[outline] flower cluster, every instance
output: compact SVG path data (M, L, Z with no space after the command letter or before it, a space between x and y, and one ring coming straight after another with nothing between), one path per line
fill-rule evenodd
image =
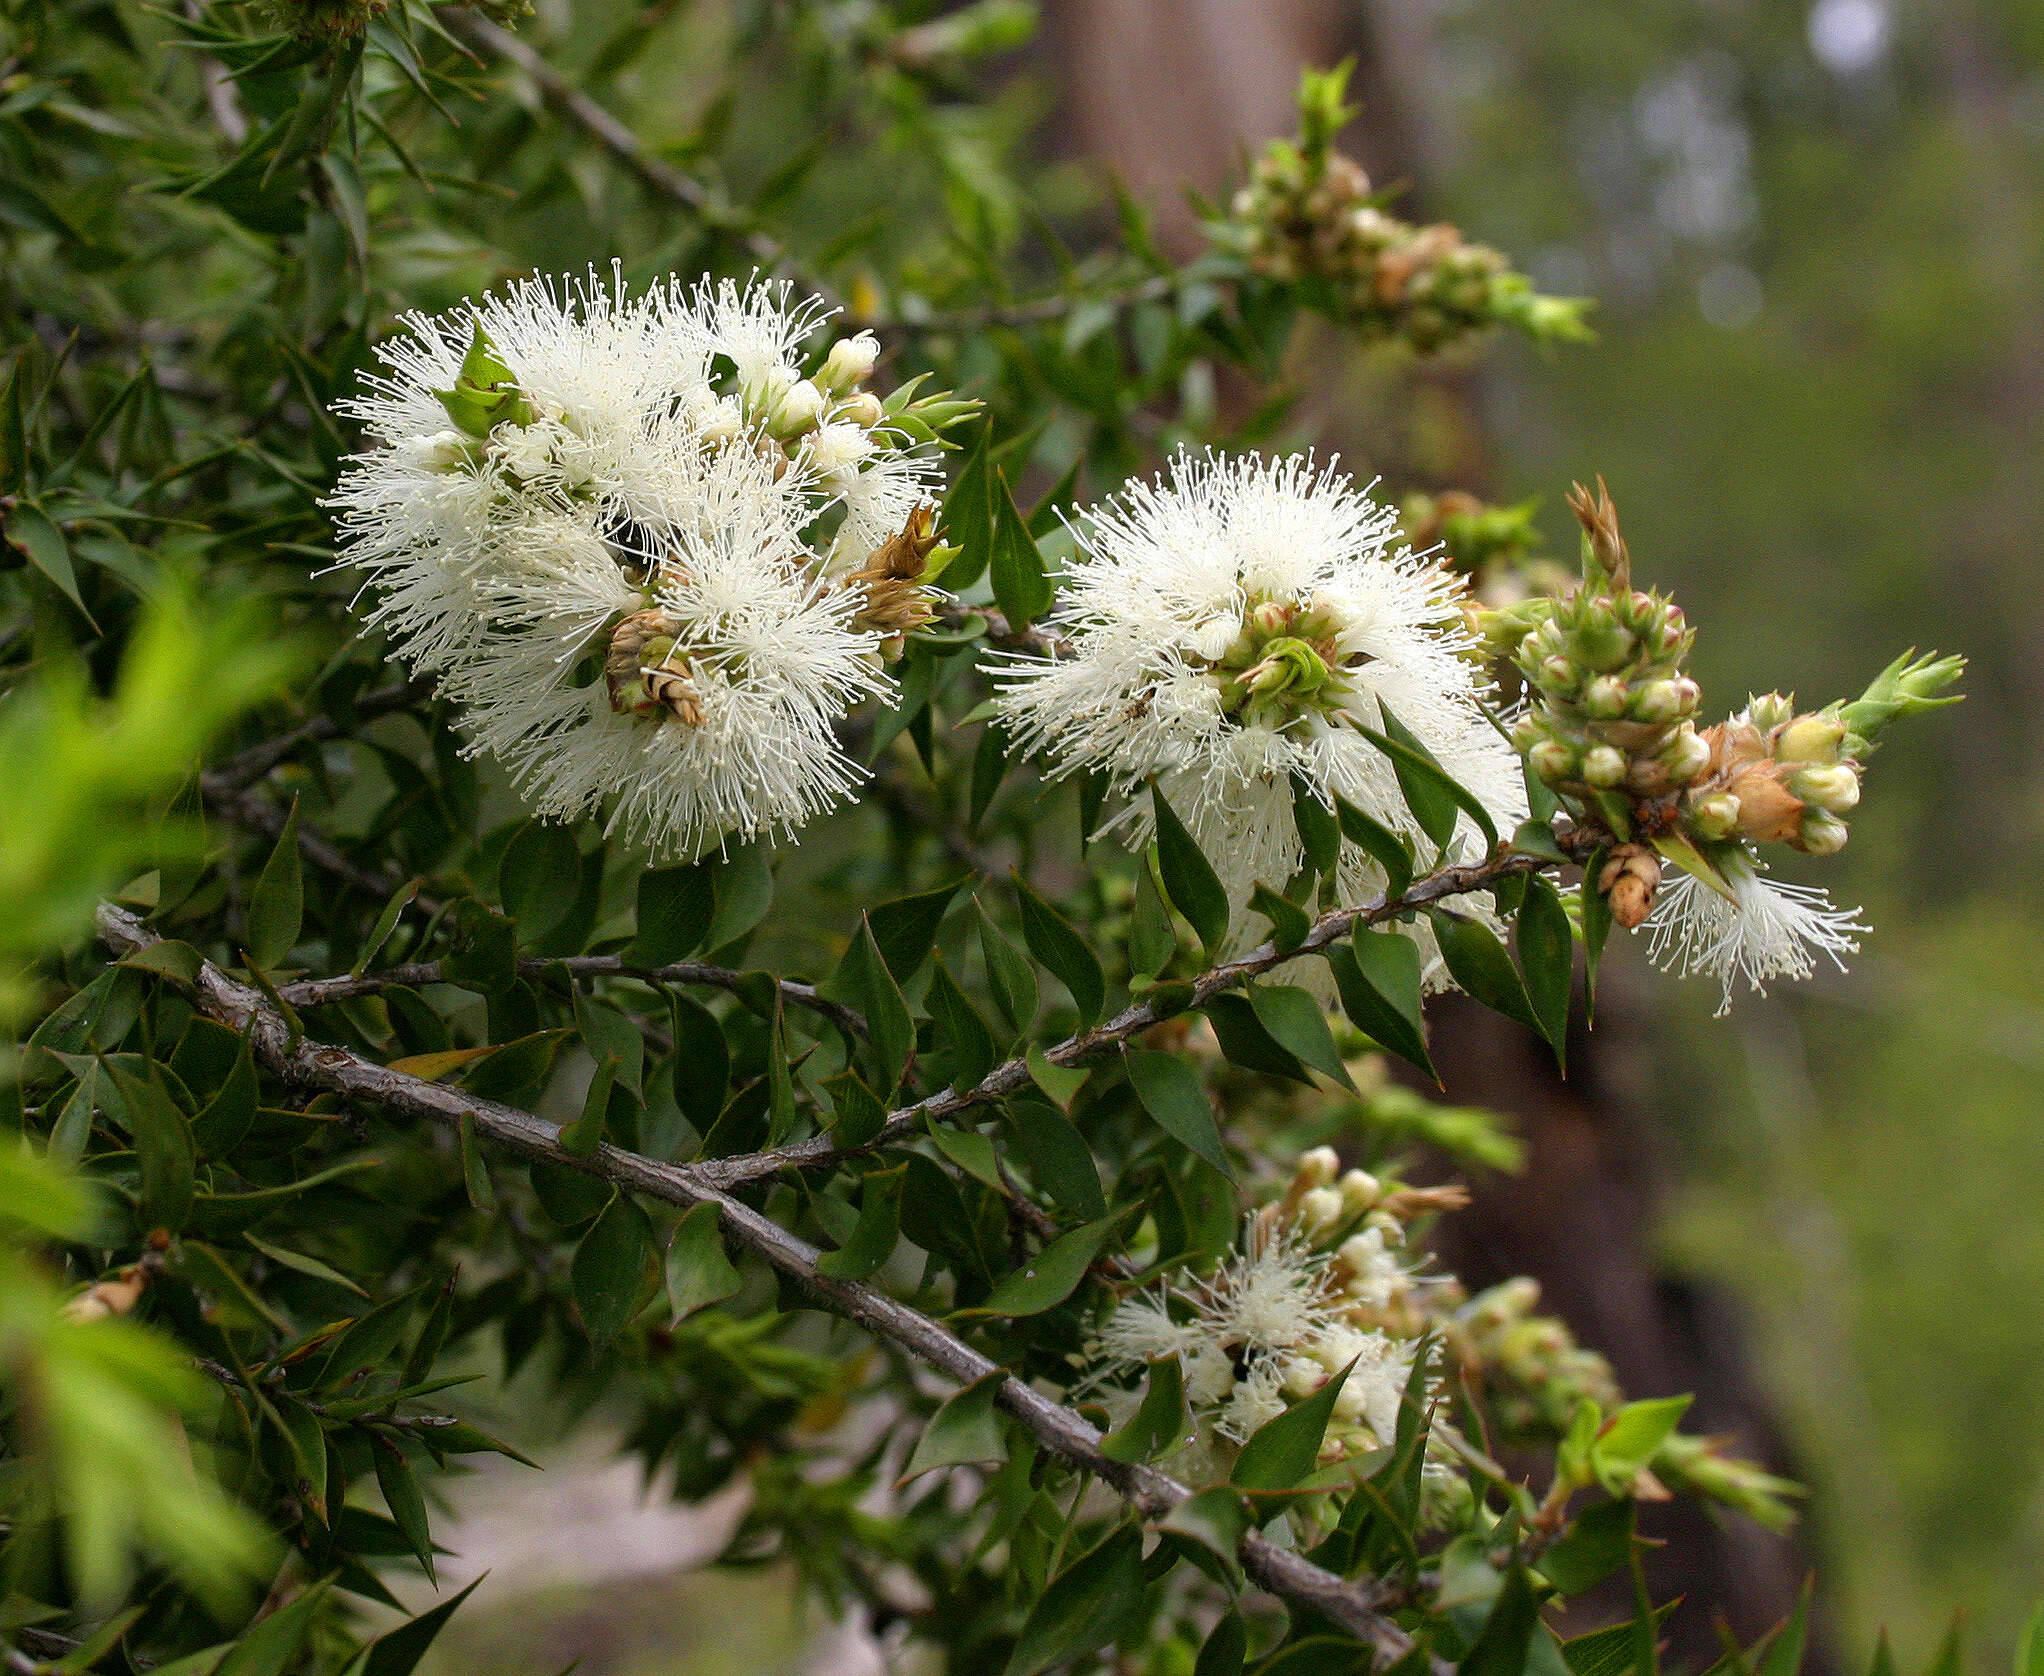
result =
M1897 718L1954 700L1939 696L1963 669L1963 659L1903 655L1877 677L1860 699L1804 713L1780 693L1757 698L1723 724L1697 729L1698 685L1682 670L1694 637L1673 602L1632 587L1630 560L1610 495L1600 480L1595 495L1577 485L1569 501L1584 530L1581 583L1552 597L1530 597L1483 612L1479 634L1487 649L1509 654L1525 682L1529 700L1513 735L1534 771L1579 821L1610 836L1605 859L1591 880L1620 926L1648 928L1650 953L1665 969L1717 978L1727 1006L1739 981L1758 992L1775 978L1806 979L1821 956L1839 964L1865 929L1852 912L1833 908L1822 891L1769 879L1756 846L1777 842L1816 857L1836 854L1850 836L1846 818L1860 801L1863 764L1881 730ZM1682 870L1664 890L1664 860Z
M1418 836L1389 755L1370 736L1402 726L1508 828L1525 814L1518 761L1481 710L1488 689L1461 612L1461 580L1398 545L1396 514L1311 460L1178 456L1159 481L1140 483L1079 519L1081 549L1051 620L1069 651L1061 657L1010 656L998 665L997 711L1022 747L1044 749L1056 773L1095 770L1125 794L1153 779L1216 867L1243 929L1254 885L1284 886L1305 862L1294 815L1295 786L1331 810L1341 799L1389 828ZM1341 901L1361 901L1384 886L1381 870L1349 846L1334 884ZM1148 839L1147 806L1133 802L1116 820L1132 845ZM1479 856L1483 842L1466 816L1450 844L1452 860Z
M800 346L821 328L825 311L778 284L661 284L633 297L615 272L571 285L532 278L439 317L407 316L366 396L342 404L378 446L352 460L334 495L343 557L377 598L370 614L414 668L437 671L473 748L497 755L540 815L561 820L609 806L609 830L664 854L690 854L724 836L791 830L847 795L858 778L833 729L852 704L893 694L886 658L929 613L926 590L942 563L929 508L936 461L917 441L964 412L963 404L867 391L879 347L868 333L838 339L806 374Z
M1429 1316L1423 1300L1433 1282L1418 1274L1406 1255L1406 1224L1423 1211L1462 1201L1459 1192L1388 1187L1360 1169L1341 1173L1335 1151L1323 1146L1303 1155L1283 1195L1248 1218L1240 1250L1205 1276L1123 1299L1091 1347L1096 1380L1123 1381L1162 1357L1179 1357L1193 1430L1177 1469L1195 1481L1221 1476L1234 1451L1261 1426L1347 1368L1323 1445L1324 1462L1366 1454L1391 1443ZM1119 1393L1109 1407L1132 1402L1132 1393Z
M1469 243L1450 225L1414 226L1383 211L1361 166L1333 148L1333 137L1355 112L1341 103L1347 71L1328 74L1307 73L1300 88L1301 133L1296 140L1276 140L1269 145L1232 201L1229 218L1212 229L1218 242L1240 254L1254 272L1293 287L1365 339L1396 339L1427 355L1493 324L1515 323L1545 338L1582 336L1581 303L1542 296L1494 249Z

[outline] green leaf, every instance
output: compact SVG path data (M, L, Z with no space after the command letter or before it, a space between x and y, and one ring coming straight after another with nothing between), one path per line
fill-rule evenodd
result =
M976 834L1010 767L1008 736L997 720L989 720L982 728L973 756L968 795L968 829Z
M1100 1451L1110 1459L1128 1463L1151 1462L1168 1455L1189 1441L1181 1362L1175 1354L1148 1362L1143 1401L1128 1422L1105 1437Z
M275 845L250 894L245 910L248 957L266 971L277 968L297 943L301 929L304 902L301 861L297 839L298 806L295 798Z
M1493 850L1500 840L1492 816L1480 800L1451 777L1417 738L1380 704L1385 727L1382 733L1362 726L1357 729L1389 756L1407 805L1422 829L1438 849L1444 849L1455 831L1457 810L1467 813Z
M1011 874L1016 888L1024 940L1034 958L1056 976L1072 995L1082 1028L1090 1028L1098 1019L1105 1002L1105 981L1097 958L1064 918L1017 872Z
M1538 1620L1539 1603L1523 1565L1513 1565L1474 1645L1458 1666L1459 1676L1524 1676L1531 1642Z
M926 1000L943 1046L949 1049L952 1060L952 1088L961 1092L977 1084L996 1063L998 1056L994 1039L984 1020L952 978L940 955L933 969Z
M1151 788L1159 869L1164 893L1192 927L1211 958L1226 937L1230 918L1228 897L1213 868L1167 801L1161 789L1153 783Z
M1033 1085L1061 1110L1068 1112L1091 1072L1084 1066L1065 1066L1051 1060L1046 1050L1039 1044L1031 1044L1025 1054L1025 1063Z
M955 1164L995 1192L1005 1192L1006 1184L1000 1172L998 1155L992 1141L976 1129L965 1127L953 1127L932 1123L928 1126L931 1138L940 1151Z
M664 1265L665 1290L673 1321L677 1323L694 1312L734 1296L742 1284L742 1275L729 1259L722 1238L720 1208L711 1202L693 1205L680 1219L668 1248Z
M1403 895L1410 883L1413 869L1413 858L1410 843L1370 816L1338 798L1335 808L1343 837L1368 853L1385 874L1387 899L1395 899Z
M2044 1604L2040 1604L2032 1613L2018 1642L2012 1676L2044 1676Z
M654 1245L650 1219L629 1193L620 1191L585 1233L576 1248L571 1267L573 1290L585 1331L596 1344L606 1344L626 1326L635 1314Z
M1204 1009L1226 1059L1242 1068L1315 1086L1307 1068L1266 1030L1249 1000L1238 994L1222 993L1210 997Z
M993 593L1013 631L1025 628L1049 608L1055 594L1044 568L1041 553L1013 499L1003 470L996 467L990 489L993 526L989 568Z
M128 1119L140 1173L139 1217L144 1228L162 1228L174 1233L182 1228L191 1208L195 1187L196 1153L187 1117L157 1080L137 1078L116 1064L109 1066Z
M1064 1214L1079 1221L1092 1221L1107 1214L1098 1172L1089 1148L1072 1123L1055 1107L1032 1098L1009 1101L1004 1115L1012 1147L1019 1151L1036 1186L1050 1197Z
M241 1237L249 1245L270 1260L288 1269L342 1288L366 1299L370 1296L361 1286L323 1261L268 1242L245 1230Z
M1564 1596L1575 1596L1588 1590L1627 1562L1634 1528L1635 1503L1628 1496L1597 1503L1577 1516L1566 1533L1538 1557L1539 1572Z
M574 1157L591 1157L602 1143L613 1090L618 1081L619 1062L615 1054L606 1054L600 1060L586 1091L581 1113L575 1122L565 1126L558 1132L561 1149Z
M1007 1447L995 1398L1009 1375L998 1368L949 1396L939 1407L923 1431L896 1487L930 1471L958 1465L999 1463L1007 1458Z
M1005 1676L1030 1676L1112 1642L1143 1610L1145 1589L1141 1534L1135 1527L1122 1527L1066 1566L1031 1607L1005 1670Z
M1354 1084L1340 1056L1321 1006L1307 990L1291 985L1256 984L1247 993L1256 1017L1274 1041L1307 1065L1353 1092Z
M854 1073L848 1070L826 1081L823 1086L830 1098L834 1119L831 1128L832 1139L841 1147L862 1146L872 1139L884 1125L887 1108Z
M642 873L638 884L634 941L630 950L634 961L658 968L685 960L701 948L709 933L715 905L711 871L702 864L652 870Z
M1037 1002L1037 986L1034 971L1028 959L1001 930L975 896L974 904L979 940L988 988L1003 1018L1016 1033L1028 1030L1034 1019Z
M1636 1668L1636 1626L1630 1622L1622 1622L1576 1637L1562 1644L1562 1652L1572 1676L1626 1676ZM1680 1601L1671 1601L1653 1611L1655 1632Z
M1257 1676L1368 1676L1374 1667L1369 1649L1361 1643L1344 1636L1314 1635L1287 1645L1259 1668Z
M1293 1488L1315 1470L1325 1431L1341 1389L1352 1368L1352 1362L1326 1380L1316 1392L1264 1424L1244 1444L1229 1479L1235 1487L1245 1490L1280 1491Z
M191 1136L198 1155L210 1158L222 1158L231 1154L248 1132L256 1114L259 1083L248 1036L238 1041L236 1056L226 1079L191 1121Z
M1280 952L1289 952L1298 948L1310 931L1311 921L1304 909L1259 881L1254 885L1249 904L1251 911L1267 919L1272 925L1271 943Z
M1061 1234L1001 1281L981 1304L961 1314L1011 1317L1037 1315L1067 1300L1078 1287L1122 1216L1117 1214Z
M944 505L942 522L946 540L962 550L945 570L945 586L952 593L961 595L986 572L992 556L994 537L992 490L993 479L989 456L991 423L982 427Z
M1238 1553L1242 1538L1251 1521L1242 1494L1227 1486L1216 1486L1203 1490L1180 1503L1156 1523L1155 1528L1211 1554L1213 1565L1201 1567L1231 1588L1239 1589L1241 1581Z
M458 1121L458 1143L465 1193L473 1209L486 1213L494 1212L497 1206L497 1197L482 1150L477 1140L473 1114L464 1111Z
M37 506L23 500L6 515L4 527L6 540L24 554L81 612L85 612L68 543L60 528Z
M423 880L415 876L396 888L388 899L362 944L350 973L357 976L366 972L389 938L404 910L417 895Z
M868 1049L879 1070L878 1085L884 1094L899 1086L916 1039L910 1011L876 943L868 916L862 915L859 929L824 988L826 994L855 1008L866 1019L869 1031Z
M425 1502L415 1474L396 1444L378 1435L371 1450L377 1480L391 1517L410 1544L430 1580L435 1581L432 1544Z
M1194 1667L1193 1676L1242 1676L1247 1658L1247 1633L1245 1624L1238 1612L1231 1610L1221 1617L1207 1636Z
M1374 1041L1439 1081L1428 1051L1422 1008L1422 962L1419 949L1412 939L1396 931L1373 931L1359 925L1349 943L1333 945L1326 953L1345 1009L1351 1021Z
M1539 1033L1542 1029L1519 974L1497 937L1480 921L1434 909L1428 910L1445 963L1455 982L1475 1000Z
M513 836L499 861L499 899L528 943L540 939L560 923L574 903L582 858L571 833L559 824L528 819Z
M471 896L456 903L453 912L456 935L451 949L441 965L444 979L492 997L507 993L518 981L516 929L512 921Z
M1541 1032L1559 1059L1565 1061L1566 1037L1573 979L1573 936L1567 913L1556 888L1545 877L1535 874L1527 877L1527 894L1516 920L1515 937L1529 1005Z
M328 1584L323 1580L312 1585L292 1601L255 1623L240 1636L214 1671L214 1676L282 1676L291 1668L326 1597ZM158 1665L159 1672L169 1667Z
M410 1676L450 1617L484 1579L478 1578L449 1600L416 1617L380 1638L367 1649L357 1668L351 1667L349 1676Z
M754 929L765 916L773 902L772 848L764 842L754 842L731 851L711 865L714 908L704 944L711 951L722 950Z
M386 1362L404 1338L423 1292L431 1282L383 1302L347 1325L334 1338L322 1362L315 1385L323 1390L341 1387L359 1372Z
M1602 955L1613 921L1609 900L1597 885L1609 857L1609 849L1599 849L1585 866L1580 894L1582 921L1582 937L1585 954L1587 1001L1593 1013L1598 971Z
M875 942L888 969L898 984L908 985L929 958L942 920L965 880L961 878L944 887L880 904L868 912Z
M1808 1618L1813 1590L1813 1579L1806 1575L1790 1617L1771 1641L1756 1676L1800 1676L1806 1646ZM1963 1670L1958 1623L1956 1619L1939 1658L1933 1666L1932 1676L1959 1676Z
M859 1217L854 1229L837 1250L825 1253L816 1261L817 1272L833 1279L861 1280L878 1268L894 1252L900 1236L900 1198L907 1166L897 1166L892 1169L866 1173L862 1183Z
M1338 813L1302 776L1294 774L1291 779L1294 819L1303 852L1314 871L1324 879L1332 880L1338 867L1342 833Z
M1194 1069L1177 1055L1160 1051L1129 1049L1123 1054L1128 1078L1143 1108L1157 1124L1189 1150L1227 1176L1233 1173L1204 1083Z
M1139 863L1131 912L1129 959L1131 973L1147 977L1161 973L1170 963L1178 948L1177 934L1156 881L1153 869L1146 858Z
M1591 1465L1606 1489L1615 1496L1627 1493L1639 1471L1645 1468L1676 1428L1693 1399L1688 1395L1628 1402L1602 1426L1591 1448Z

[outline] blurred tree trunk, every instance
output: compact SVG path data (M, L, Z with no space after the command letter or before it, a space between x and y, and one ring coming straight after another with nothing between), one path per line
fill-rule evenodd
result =
M1436 1046L1450 1099L1514 1112L1530 1155L1522 1176L1477 1182L1473 1208L1448 1223L1440 1256L1474 1288L1523 1273L1540 1280L1547 1305L1612 1360L1631 1395L1695 1392L1691 1428L1736 1437L1747 1452L1786 1472L1780 1439L1745 1361L1738 1311L1721 1291L1661 1274L1651 1257L1662 1149L1641 1095L1650 1023L1614 983L1603 1001L1604 1030L1571 1044L1571 1075L1564 1083L1543 1046L1516 1025L1453 997L1437 1003ZM1425 180L1452 160L1453 136L1445 105L1431 93L1430 9L1414 0L1379 0L1354 8L1325 0L1051 0L1051 46L1067 84L1066 145L1104 161L1155 211L1165 246L1187 253L1199 238L1184 189L1219 192L1245 151L1291 129L1298 70L1357 56L1354 94L1365 112L1345 141L1377 181L1408 184L1400 211L1423 216ZM1790 1609L1807 1563L1797 1546L1742 1520L1715 1521L1691 1504L1646 1509L1642 1525L1664 1543L1647 1567L1657 1599L1683 1595L1693 1604L1670 1619L1671 1655L1698 1669L1716 1660L1715 1616L1746 1640L1777 1623ZM1449 440L1428 450L1462 486L1483 492L1488 469L1480 373L1420 372L1437 430L1445 419ZM1356 427L1323 374L1323 388L1306 392L1332 441ZM1405 469L1370 449L1367 469ZM1584 1614L1625 1610L1616 1601L1584 1603Z

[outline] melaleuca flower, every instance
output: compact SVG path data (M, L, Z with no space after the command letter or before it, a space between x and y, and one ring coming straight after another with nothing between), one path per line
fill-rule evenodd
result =
M541 816L562 820L609 805L606 831L664 853L691 854L723 835L789 832L851 793L861 773L837 745L832 725L857 701L891 693L874 634L855 625L860 596L820 579L767 465L754 454L734 450L707 463L705 505L691 524L639 525L628 567L563 545L544 587L526 575L494 588L489 643L451 666L444 678L473 746L497 757Z
M1470 656L1455 576L1397 546L1397 514L1310 460L1178 456L1164 477L1095 508L1080 521L1081 554L1069 571L1052 625L1070 645L1069 657L1008 659L996 705L1018 743L1045 751L1055 773L1098 770L1123 794L1154 778L1229 888L1239 927L1254 883L1281 888L1304 862L1294 815L1294 782L1330 808L1337 797L1427 847L1400 791L1391 758L1365 735L1395 717L1509 829L1525 812L1518 760L1481 713L1486 678ZM1361 901L1382 888L1381 872L1350 848L1337 883L1344 901ZM1479 856L1484 842L1466 816L1449 846L1453 860ZM1138 800L1118 819L1131 844L1147 841L1149 806Z
M1117 1305L1092 1346L1093 1385L1129 1379L1159 1357L1178 1357L1193 1425L1187 1456L1176 1468L1195 1481L1224 1470L1227 1456L1264 1424L1347 1368L1322 1452L1330 1461L1380 1448L1392 1440L1425 1323L1416 1303L1427 1286L1403 1255L1404 1230L1396 1212L1414 1207L1359 1170L1340 1175L1333 1151L1322 1147L1303 1156L1284 1195L1247 1220L1239 1249L1203 1276L1130 1296ZM1109 1392L1110 1409L1130 1394Z
M1646 926L1650 955L1662 969L1683 976L1702 973L1720 981L1724 991L1719 1016L1728 1010L1740 979L1755 993L1764 994L1768 982L1777 979L1805 980L1814 973L1818 956L1828 957L1840 971L1846 970L1841 956L1858 951L1857 937L1868 930L1852 910L1836 909L1821 889L1784 883L1767 877L1743 848L1731 847L1710 852L1729 897L1684 872L1664 886Z
M903 425L927 439L961 404L897 395L897 414L864 386L879 352L870 334L839 339L806 375L802 350L827 313L781 284L665 283L633 296L617 272L569 283L533 278L439 316L409 315L364 396L342 404L378 446L354 458L334 493L343 564L362 573L375 622L414 669L439 671L472 747L498 755L542 816L564 819L609 805L611 828L666 854L689 853L726 833L786 832L847 794L858 778L832 734L849 705L894 692L883 663L929 614L927 574L937 563L927 512L936 459Z

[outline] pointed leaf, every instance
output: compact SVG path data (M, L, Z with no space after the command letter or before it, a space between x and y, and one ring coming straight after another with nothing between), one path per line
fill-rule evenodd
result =
M900 1082L914 1045L914 1028L910 1012L876 942L869 919L862 914L860 927L825 988L825 993L853 1007L866 1019L869 1031L869 1051L878 1068L882 1092L891 1092Z
M867 913L875 942L888 969L898 984L908 985L929 958L939 928L951 904L965 881L963 877L945 886L878 905Z
M645 1212L628 1192L618 1192L578 1243L570 1269L574 1292L586 1333L597 1344L607 1343L627 1325L636 1311L653 1248L653 1230Z
M974 906L987 985L1000 1012L1015 1032L1027 1031L1034 1019L1037 1001L1037 987L1034 971L1027 958L1000 929L975 897Z
M1337 798L1337 815L1343 837L1368 853L1385 875L1387 901L1404 895L1412 878L1413 858L1410 844L1389 828L1345 801Z
M420 1561L430 1581L434 1581L433 1548L424 1498L415 1474L399 1448L388 1439L378 1436L372 1448L375 1474L391 1517Z
M1467 814L1484 837L1490 849L1496 849L1499 840L1495 822L1483 802L1448 774L1422 743L1386 708L1380 707L1385 729L1381 733L1363 726L1357 729L1388 755L1410 811L1437 849L1445 848L1455 831L1458 810Z
M1024 629L1049 608L1055 594L1044 568L1041 553L1013 499L1003 470L996 467L990 487L993 527L989 569L994 595L1013 630Z
M1249 905L1251 911L1268 920L1272 927L1271 942L1279 952L1288 952L1299 947L1311 929L1311 921L1304 909L1259 881L1254 885Z
M1033 957L1056 976L1072 995L1082 1027L1089 1027L1098 1020L1105 1000L1105 982L1098 960L1068 922L1016 872L1011 875L1016 887L1024 939Z
M992 558L994 531L992 489L993 479L989 456L991 424L983 425L942 508L945 539L962 550L945 570L945 588L960 595L984 574Z
M833 1279L862 1280L885 1262L895 1249L900 1235L900 1196L907 1167L899 1166L892 1169L870 1172L863 1178L859 1219L852 1232L836 1251L824 1253L816 1262L817 1271Z
M1527 877L1527 895L1516 919L1515 937L1528 1000L1542 1034L1560 1058L1564 1057L1573 978L1573 936L1567 912L1554 885L1537 873Z
M1031 1607L1005 1670L1005 1676L1031 1676L1109 1643L1142 1611L1145 1589L1141 1534L1136 1528L1124 1526L1066 1566Z
M1251 986L1248 997L1257 1019L1276 1042L1302 1062L1352 1091L1355 1086L1340 1056L1321 1006L1307 990L1291 985L1259 984Z
M1419 949L1412 939L1396 931L1374 931L1359 926L1348 944L1336 944L1326 951L1344 1007L1351 1021L1375 1042L1438 1080L1429 1055L1421 1006L1422 963Z
M1239 1489L1273 1491L1290 1489L1315 1471L1325 1432L1341 1389L1352 1368L1352 1362L1328 1378L1316 1392L1264 1424L1245 1442L1230 1476L1230 1482Z
M1175 1354L1148 1362L1143 1401L1128 1422L1105 1437L1100 1449L1109 1459L1130 1463L1148 1462L1164 1457L1190 1441L1181 1363Z
M952 978L940 955L933 969L926 1000L941 1043L949 1049L952 1059L952 1087L961 1092L977 1084L995 1064L998 1056L993 1037L984 1020Z
M1435 910L1428 910L1443 957L1454 982L1478 1002L1540 1033L1541 1023L1533 1011L1520 975L1497 937L1480 921Z
M449 1600L416 1617L380 1638L368 1648L358 1671L351 1669L350 1676L410 1676L448 1619L483 1580L479 1577Z
M962 1314L1013 1317L1037 1315L1064 1302L1077 1288L1122 1217L1118 1214L1072 1230L1057 1237L1002 1280L983 1302Z
M1174 1054L1159 1051L1130 1049L1123 1054L1129 1081L1145 1111L1174 1139L1226 1176L1233 1173L1205 1085L1193 1067Z
M664 1267L665 1286L672 1319L677 1323L699 1309L721 1302L737 1293L742 1284L742 1274L730 1261L723 1242L720 1211L715 1204L705 1203L692 1206L678 1222L667 1252Z
M247 948L249 958L266 971L279 966L299 940L303 910L302 866L297 841L298 806L295 798L277 841L249 897L246 908Z
M1151 790L1159 868L1164 893L1196 932L1210 957L1226 937L1230 918L1228 898L1213 867L1164 797L1162 790L1153 783Z
M904 1484L926 1472L956 1465L997 1463L1007 1459L1007 1447L995 1398L1009 1375L998 1368L946 1398L927 1424L897 1484Z

